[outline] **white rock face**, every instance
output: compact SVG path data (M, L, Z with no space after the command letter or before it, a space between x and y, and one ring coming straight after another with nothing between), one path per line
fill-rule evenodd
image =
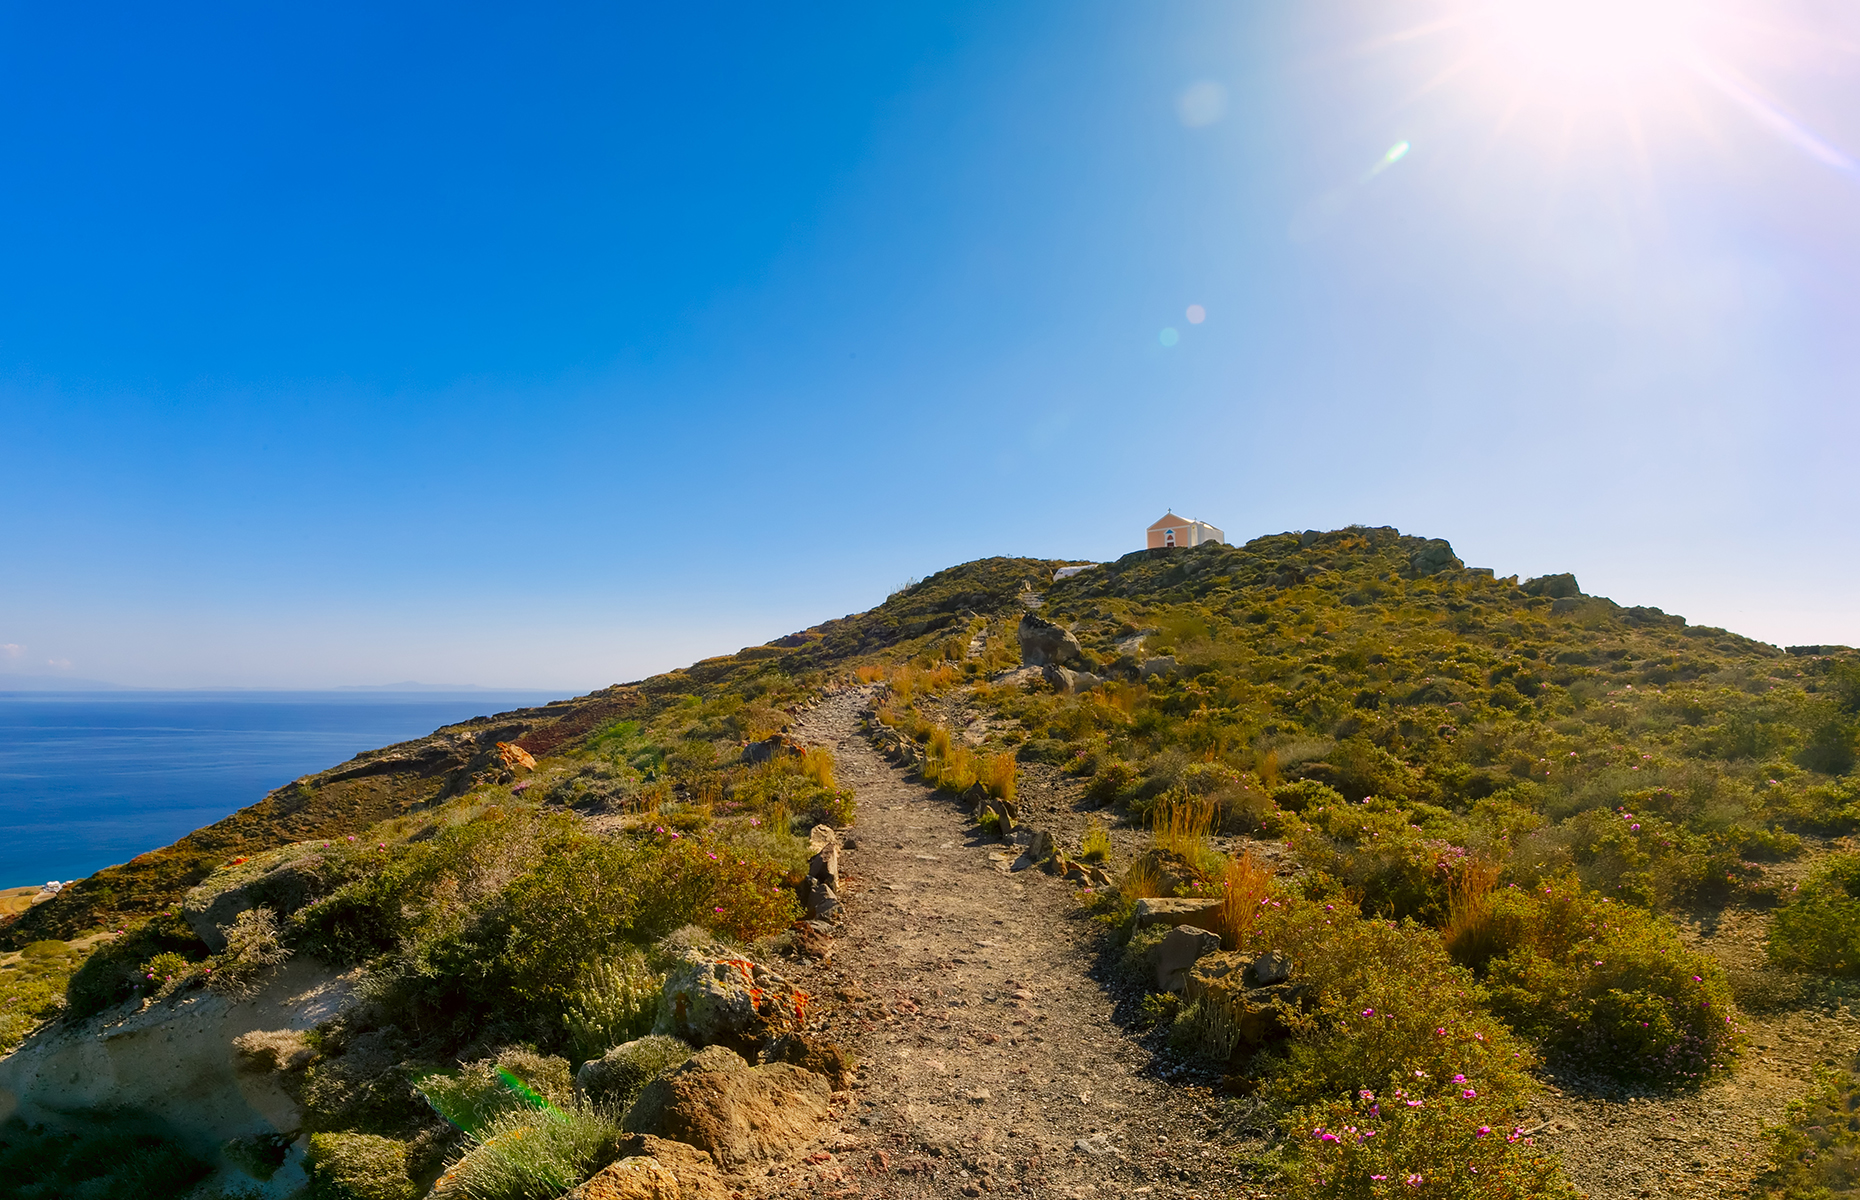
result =
M252 1071L232 1045L235 1037L258 1030L307 1030L336 1015L355 998L355 977L338 975L312 959L300 957L278 969L255 995L237 1002L208 991L194 991L141 1010L132 1003L72 1026L54 1025L33 1036L0 1062L0 1121L17 1114L36 1124L67 1125L69 1112L100 1108L148 1112L201 1151L213 1150L229 1139L298 1130L303 1114L278 1084L276 1073ZM279 1196L304 1183L296 1152L265 1190ZM243 1186L260 1186L240 1175Z

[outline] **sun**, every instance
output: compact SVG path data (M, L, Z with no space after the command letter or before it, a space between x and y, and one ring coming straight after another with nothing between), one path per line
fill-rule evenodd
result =
M1541 81L1576 87L1588 84L1628 85L1682 67L1695 37L1700 5L1679 0L1482 0L1468 16L1491 55L1493 66L1502 71L1527 73Z

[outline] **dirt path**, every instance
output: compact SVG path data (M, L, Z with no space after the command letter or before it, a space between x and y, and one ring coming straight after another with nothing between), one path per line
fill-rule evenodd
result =
M859 803L852 848L844 858L846 919L830 959L796 971L801 985L832 1001L830 1036L853 1047L866 1066L838 1135L809 1162L770 1174L761 1193L888 1197L975 1196L990 1192L1051 1197L1209 1197L1256 1194L1235 1181L1225 1166L1222 1141L1208 1137L1215 1103L1205 1090L1162 1082L1149 1073L1153 1055L1112 1022L1113 999L1088 973L1094 959L1073 886L1038 872L1004 873L989 857L1000 843L979 837L956 806L882 761L857 730L867 695L848 691L829 698L801 718L794 731L801 740L833 749L841 784L856 788Z

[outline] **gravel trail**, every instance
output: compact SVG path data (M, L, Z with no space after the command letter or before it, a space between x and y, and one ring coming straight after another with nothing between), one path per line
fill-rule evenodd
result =
M1001 844L976 832L956 805L884 762L857 730L869 696L855 689L830 696L796 720L795 737L834 750L840 785L856 788L859 811L842 864L846 915L830 958L789 971L828 1007L828 1035L853 1049L865 1066L838 1132L804 1162L772 1171L756 1188L763 1195L923 1197L998 1194L1062 1197L1211 1197L1255 1194L1227 1170L1221 1141L1210 1135L1215 1106L1207 1091L1156 1079L1149 1051L1112 1021L1113 997L1087 973L1095 962L1088 924L1078 918L1078 892L1072 885L1033 870L1010 874L996 858Z

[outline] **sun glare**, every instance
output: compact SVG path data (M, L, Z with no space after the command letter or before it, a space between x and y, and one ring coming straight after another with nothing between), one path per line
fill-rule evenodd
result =
M1691 37L1696 7L1681 0L1487 0L1480 13L1490 45L1496 56L1533 73L1559 77L1572 85L1591 81L1621 83L1661 71L1680 62Z

